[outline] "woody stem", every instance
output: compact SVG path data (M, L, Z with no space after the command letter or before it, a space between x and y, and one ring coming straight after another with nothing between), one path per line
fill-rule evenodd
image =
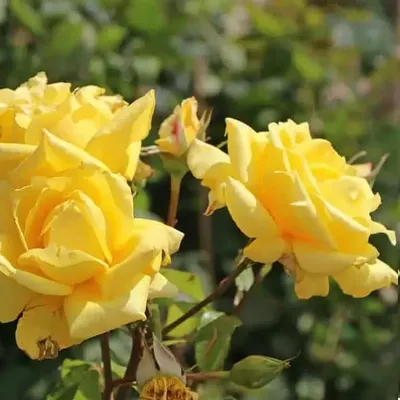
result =
M136 373L139 362L141 357L142 351L142 347L141 332L139 328L131 330L132 346L130 356L124 376L122 381L132 383L136 378ZM125 400L129 395L130 391L130 387L121 385L119 383L120 379L113 382L113 387L122 386L118 390L116 396L116 400Z
M103 400L111 400L112 396L112 386L113 388L112 379L111 360L110 355L109 336L108 331L100 336L100 342L102 359L104 379L104 383Z
M232 271L227 277L223 279L212 293L203 300L195 305L179 318L174 321L168 325L164 327L163 332L162 330L163 335L166 335L178 326L194 315L209 304L214 301L219 297L226 292L226 291L239 275L253 263L248 258L243 258L240 262Z
M176 222L176 218L178 207L180 191L181 184L183 176L179 174L171 174L170 189L170 194L169 207L167 219L167 225L174 227Z

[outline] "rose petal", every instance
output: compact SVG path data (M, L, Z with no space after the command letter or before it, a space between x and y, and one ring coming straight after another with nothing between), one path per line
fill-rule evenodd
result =
M329 281L328 276L324 275L317 274L305 273L300 280L295 282L295 292L298 298L303 299L308 299L314 296L327 296L329 293Z
M126 324L147 319L145 313L151 279L148 275L137 274L134 284L130 292L122 294L116 293L114 299L103 299L100 291L94 283L89 282L76 287L73 293L65 299L64 305L64 309L69 328L70 335L74 338L79 339L86 339L120 327Z
M98 259L93 257L88 254L78 250L71 250L64 247L54 246L50 246L44 249L32 249L22 254L19 260L20 267L33 266L41 270L43 274L52 280L61 283L69 285L73 285L81 283L95 276L100 277L107 271L108 265Z
M141 142L148 135L150 128L155 105L154 91L152 90L129 106L119 111L112 121L101 129L92 139L89 143L86 149L90 154L102 161L114 172L120 173L128 179L131 180L134 176L139 157Z
M141 240L148 240L149 245L158 250L163 251L168 255L172 254L178 251L179 247L184 235L183 233L175 229L157 221L138 218L135 218L134 225L135 233L140 236Z
M227 118L226 121L226 133L228 136L228 151L231 162L239 179L244 182L248 182L248 169L253 155L252 148L252 142L256 140L257 133L247 125L235 119Z
M375 234L382 233L386 234L390 241L393 246L395 246L397 241L395 231L389 230L382 224L374 221L371 221L369 226L371 233L371 234Z
M368 295L373 291L387 287L393 284L398 284L398 275L392 268L382 261L378 259L372 264L364 264L358 267L353 266L339 273L333 275L333 277L338 283L345 294L348 294L354 297L364 297Z
M106 273L96 277L103 298L107 299L115 297L115 293L123 294L130 290L137 278L138 274L148 274L154 275L154 271L152 270L153 262L158 261L158 269L160 268L161 262L161 250L154 247L151 241L145 239L138 241L133 240L126 252L130 252L129 256L123 258L121 262L111 266Z
M19 226L13 213L11 201L11 189L9 185L6 181L0 181L0 222L1 220L0 229L0 248L1 254L13 264L15 264L20 254L26 250L26 246Z
M378 251L370 244L366 243L364 251L359 253L346 253L327 249L319 248L312 244L295 240L292 243L292 250L299 264L303 270L312 273L323 273L327 275L333 274L343 270L354 264L360 265L361 264L374 259L379 255Z
M162 274L156 273L151 282L149 290L149 299L170 297L171 298L175 297L180 293L177 287L166 279Z
M24 144L4 143L0 143L0 179L4 179L8 177L10 171L17 167L23 161L35 151L36 147L37 146L33 146Z
M194 139L190 147L188 152L187 159L188 166L194 177L198 179L202 179L208 170L214 165L220 163L229 163L229 156L225 153L217 148L211 145L201 141L197 139Z
M245 186L237 180L228 177L225 190L227 206L233 219L241 231L250 238L262 237L267 238L269 237L274 238L278 236L278 229L273 219L251 192L247 190Z
M64 296L72 293L72 287L68 285L56 282L55 282L37 274L14 268L11 264L7 259L0 255L0 272L6 276L13 279L14 281L27 288L37 293L48 295L57 296Z
M45 176L49 177L60 174L61 172L78 167L82 165L92 165L97 167L102 170L109 170L101 161L91 156L83 150L60 139L48 132L44 132L40 144L32 155L28 157L14 170L10 174L10 178L15 186L21 187L29 183L32 176Z
M72 250L79 250L101 260L111 261L111 255L106 243L103 242L102 233L97 230L96 226L92 221L88 219L88 213L81 203L73 199L69 199L53 209L48 215L45 221L41 234L43 238L44 246L52 245L66 247Z
M271 237L269 238L257 238L244 249L244 256L245 256L253 261L262 263L267 264L271 264L276 261L281 257L285 250L286 245L284 240L279 237Z
M265 176L263 191L260 200L266 209L268 209L277 224L285 234L307 241L315 243L320 243L333 249L335 245L319 211L309 195L297 173L277 172L273 172Z
M18 347L22 349L31 359L38 359L40 355L40 346L45 346L46 338L48 343L53 345L56 348L61 349L69 347L80 342L81 340L72 339L69 334L68 327L63 310L62 298L47 296L37 296L26 308L22 316L19 320L16 332L16 339Z
M29 303L33 297L38 295L25 287L16 282L15 280L7 276L0 272L0 291L2 298L0 305L0 322L4 323L12 321L16 319L23 310L25 306Z

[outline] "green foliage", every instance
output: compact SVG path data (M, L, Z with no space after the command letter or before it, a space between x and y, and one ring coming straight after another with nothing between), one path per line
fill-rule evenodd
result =
M93 365L84 361L78 360L71 360L67 359L63 363L60 369L61 378L52 392L47 396L46 400L100 400L101 398L100 378L99 371L95 369Z
M166 323L168 324L173 322L187 312L196 302L201 301L204 297L204 293L203 286L198 275L190 272L181 271L170 269L164 271L165 277L179 289L184 301L172 301L168 308L168 311ZM195 316L188 319L183 323L169 333L169 336L174 337L183 337L188 335L195 331L199 323L201 314L196 314Z
M164 276L172 283L183 293L188 297L188 301L193 302L201 301L204 297L204 292L202 284L199 277L193 273L181 271L170 269L167 270L163 271Z
M237 327L241 325L241 323L239 319L235 317L213 312L204 313L198 330L195 337L195 353L197 366L203 371L211 371L223 368L224 363L228 355L230 347L231 337Z

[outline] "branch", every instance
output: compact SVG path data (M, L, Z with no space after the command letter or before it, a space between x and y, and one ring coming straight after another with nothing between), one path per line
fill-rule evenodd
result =
M100 335L100 342L102 359L104 379L104 386L103 397L102 395L103 400L108 400L112 399L112 394L113 386L112 379L111 360L110 356L109 337L109 332Z
M130 389L130 384L136 380L136 371L140 360L142 348L142 342L141 333L138 327L137 329L131 331L132 340L132 344L130 357L127 366L124 377L123 379L114 381L113 384L114 387L121 386L118 391L115 400L125 400L128 396ZM129 383L129 385L122 386L120 382Z
M191 373L186 374L186 376L187 380L196 381L214 380L225 379L229 377L230 372L228 371L210 371L212 372Z
M222 280L214 291L208 296L203 300L195 305L179 318L170 324L164 327L163 331L163 335L167 335L171 331L178 326L188 319L193 316L203 308L214 301L220 296L225 293L231 284L235 281L236 277L242 273L245 269L249 267L252 263L248 258L244 258L239 264L227 277Z

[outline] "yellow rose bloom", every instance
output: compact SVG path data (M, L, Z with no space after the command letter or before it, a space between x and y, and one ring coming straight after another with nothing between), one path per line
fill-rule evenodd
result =
M300 299L318 295L327 296L329 289L329 277L337 281L344 292L355 297L367 296L371 291L397 283L397 273L377 258L379 253L369 242L370 234L386 233L394 245L395 241L394 232L389 231L382 225L372 220L370 214L380 205L380 196L373 193L366 180L358 176L356 170L347 164L344 158L339 156L328 141L321 139L311 139L308 124L296 124L292 121L270 124L268 132L256 132L244 123L227 118L228 155L208 144L199 142L194 143L188 154L188 164L195 177L202 179L202 184L211 188L209 213L226 204L233 219L242 232L253 240L244 250L244 255L257 262L268 263L279 261L296 277L295 292Z
M112 171L120 174L131 180L136 169L142 141L149 133L155 105L154 90L129 105L119 96L105 96L105 89L95 86L86 86L70 92L70 84L66 83L47 84L47 79L45 73L40 73L15 90L6 89L0 90L0 178L7 176L7 172L21 163L27 155L32 154L41 141L45 130L63 141L70 152L83 150L109 167Z
M177 251L183 234L157 221L135 218L130 189L123 177L92 165L85 165L63 171L54 177L34 176L22 186L14 187L7 181L0 181L0 290L2 294L2 304L0 308L0 322L8 322L19 318L16 336L17 345L34 360L56 355L57 351L128 323L145 319L145 309L148 298L175 294L176 289L159 272L161 264L168 263L171 254Z
M181 105L176 106L173 113L161 124L159 131L159 138L155 142L159 147L161 152L170 154L178 157L186 153L192 142L195 138L200 128L200 122L197 116L198 105L195 98L191 97L182 101Z

